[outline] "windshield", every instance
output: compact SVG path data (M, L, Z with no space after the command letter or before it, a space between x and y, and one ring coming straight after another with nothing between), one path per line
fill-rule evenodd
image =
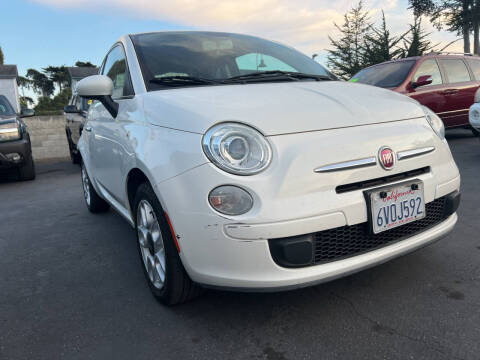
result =
M1 95L0 96L0 116L15 115L15 111L14 110L5 96Z
M197 82L185 81L185 86L198 85L213 85L230 78L251 74L278 71L293 73L302 73L323 76L334 79L334 75L312 59L293 49L273 42L250 36L222 33L194 32L166 32L131 35L139 60L146 86L149 91L165 88L165 84L173 78L195 77ZM306 81L316 81L311 78Z
M382 64L370 67L362 70L352 77L351 82L357 82L365 84L372 85L384 88L391 88L398 87L406 78L416 61L402 61Z

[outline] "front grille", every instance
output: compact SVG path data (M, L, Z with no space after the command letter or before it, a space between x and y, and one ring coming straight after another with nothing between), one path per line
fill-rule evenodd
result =
M336 193L342 193L365 189L373 187L380 186L390 183L399 181L404 180L422 175L430 172L430 167L425 167L413 170L401 173L364 181L353 183L348 184L340 185L336 187Z
M447 218L449 214L445 211L446 197L443 197L426 204L426 217L420 220L392 229L376 234L370 233L370 228L368 223L363 223L351 226L345 226L312 234L314 238L314 244L313 248L314 254L314 264L319 264L339 260L361 254L393 243L422 232L429 228L438 224Z

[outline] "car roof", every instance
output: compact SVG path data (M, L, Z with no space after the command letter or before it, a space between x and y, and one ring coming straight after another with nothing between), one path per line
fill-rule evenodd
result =
M151 34L201 34L222 35L237 35L246 36L257 37L257 36L245 34L217 31L205 31L183 30L166 30L164 31L158 31L142 32L127 34L130 36L140 35Z
M433 53L429 53L422 56L418 56L410 57L399 59L387 61L367 67L364 69L372 68L381 65L392 63L396 63L408 61L417 61L421 59L430 58L475 58L480 60L480 58L478 55L468 54L443 53L441 53L431 52Z

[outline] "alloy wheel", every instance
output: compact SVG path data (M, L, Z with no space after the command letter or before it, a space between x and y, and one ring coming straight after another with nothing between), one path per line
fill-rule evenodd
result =
M91 206L90 205L91 198L90 193L90 184L88 176L86 172L85 167L86 166L82 165L81 172L83 189L84 195L87 205Z
M166 260L164 243L158 220L152 207L146 200L141 200L137 209L137 225L138 241L144 265L149 278L155 288L160 289L164 286L166 270Z

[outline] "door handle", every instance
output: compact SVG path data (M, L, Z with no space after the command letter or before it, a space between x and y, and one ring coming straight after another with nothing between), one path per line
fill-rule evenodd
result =
M85 131L90 132L92 131L92 127L90 126L85 126L84 129Z
M450 89L446 90L442 93L445 95L452 95L458 93L458 90L456 89Z

